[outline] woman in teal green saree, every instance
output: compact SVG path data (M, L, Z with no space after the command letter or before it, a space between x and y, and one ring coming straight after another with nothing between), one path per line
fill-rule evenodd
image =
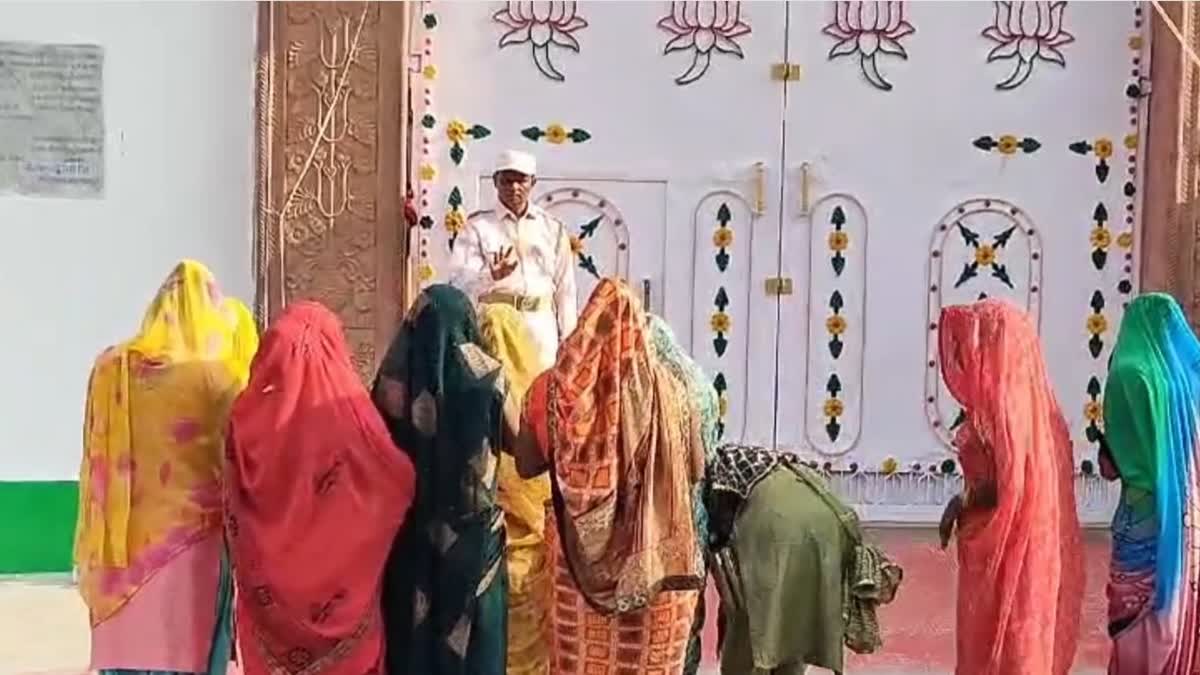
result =
M474 309L465 294L445 284L426 288L410 309L386 355L371 393L397 445L410 456L417 470L417 493L408 521L395 542L384 575L383 601L388 673L430 675L503 675L506 661L506 584L504 518L496 500L497 453L511 419L519 419L519 402L511 402L499 363L485 353Z
M680 345L668 323L657 315L647 314L650 336L655 352L670 374L680 382L688 394L690 404L698 418L706 468L714 462L719 432L719 400L711 379ZM698 600L684 664L683 675L694 675L699 671L702 655L702 633L706 618L705 595L701 593ZM693 489L693 513L700 551L707 548L708 518L703 499L703 483L698 483Z
M1113 675L1178 675L1196 673L1200 658L1197 618L1200 614L1200 536L1195 519L1200 510L1200 432L1200 344L1179 304L1167 294L1149 293L1137 297L1125 311L1112 355L1104 398L1105 433L1099 458L1103 476L1121 483L1121 497L1112 520L1112 555L1107 595L1109 602L1108 633L1113 642L1108 672Z

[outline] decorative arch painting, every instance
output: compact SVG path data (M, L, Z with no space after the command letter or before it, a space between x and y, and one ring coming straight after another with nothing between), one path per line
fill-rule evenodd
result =
M954 430L962 419L962 411L943 383L938 353L938 322L943 306L966 304L990 297L1004 298L1023 308L1040 324L1042 300L1042 246L1040 233L1028 215L1015 204L996 198L973 198L956 205L936 223L929 248L928 301L925 358L925 408L930 427L948 449Z
M570 233L571 251L576 258L578 295L582 306L601 277L614 276L627 279L629 272L629 234L624 216L611 200L594 191L572 186L555 188L536 197L536 203L563 223Z
M809 309L805 434L810 445L821 455L840 456L851 450L858 440L863 418L863 376L866 321L868 219L866 210L856 198L848 194L834 193L817 200L811 208L810 264L808 269Z
M692 320L690 338L692 356L712 376L719 403L719 431L722 438L740 439L744 433L747 406L751 404L745 374L750 357L748 335L752 286L750 274L752 243L757 232L757 216L749 201L737 191L722 189L703 195L692 212L691 224L694 241L692 260Z

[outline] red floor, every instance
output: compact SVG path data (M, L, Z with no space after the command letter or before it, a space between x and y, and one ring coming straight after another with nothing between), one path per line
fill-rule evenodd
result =
M884 633L884 645L879 653L866 656L851 655L848 666L850 672L953 672L955 658L954 621L957 564L952 549L942 551L937 542L936 531L923 529L881 529L871 531L868 536L883 547L904 569L905 577L896 600L881 611L880 620ZM1107 531L1091 530L1085 533L1087 569L1087 589L1084 608L1083 635L1075 663L1074 672L1103 671L1107 665L1108 639L1105 631L1106 617L1105 585L1108 573L1109 541ZM714 664L716 640L715 612L710 612L704 643L707 661ZM709 587L710 607L716 607L717 597Z

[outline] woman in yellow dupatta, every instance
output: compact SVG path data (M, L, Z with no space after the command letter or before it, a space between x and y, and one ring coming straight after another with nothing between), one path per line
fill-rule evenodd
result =
M507 675L546 675L549 671L549 643L551 636L549 608L552 588L544 546L545 524L545 506L551 495L549 476L545 474L526 480L519 477L513 456L504 452L499 459L497 499L504 513L507 534L508 612ZM540 369L537 348L529 335L519 312L509 305L491 304L481 308L481 330L485 346L501 364L514 400L521 401Z
M231 403L241 388L239 377L246 357L248 334L242 333L242 355L235 348L236 318L228 311L212 273L196 261L182 261L161 286L134 338L106 351L96 361L89 382L80 483L80 503L75 552L80 591L89 610L92 628L92 669L102 672L223 673L229 661L229 573L223 561L221 478L223 438Z
M249 377L249 371L251 363L259 345L259 336L256 320L250 309L241 301L232 297L225 297L223 304L223 309L231 318L235 326L232 345L233 353L233 362L239 382L244 387Z

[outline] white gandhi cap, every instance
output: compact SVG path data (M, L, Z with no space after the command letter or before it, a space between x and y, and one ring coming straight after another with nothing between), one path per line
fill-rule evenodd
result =
M536 176L536 160L533 155L518 151L510 150L506 150L499 155L496 162L493 173L498 173L504 171L513 171L528 176Z

